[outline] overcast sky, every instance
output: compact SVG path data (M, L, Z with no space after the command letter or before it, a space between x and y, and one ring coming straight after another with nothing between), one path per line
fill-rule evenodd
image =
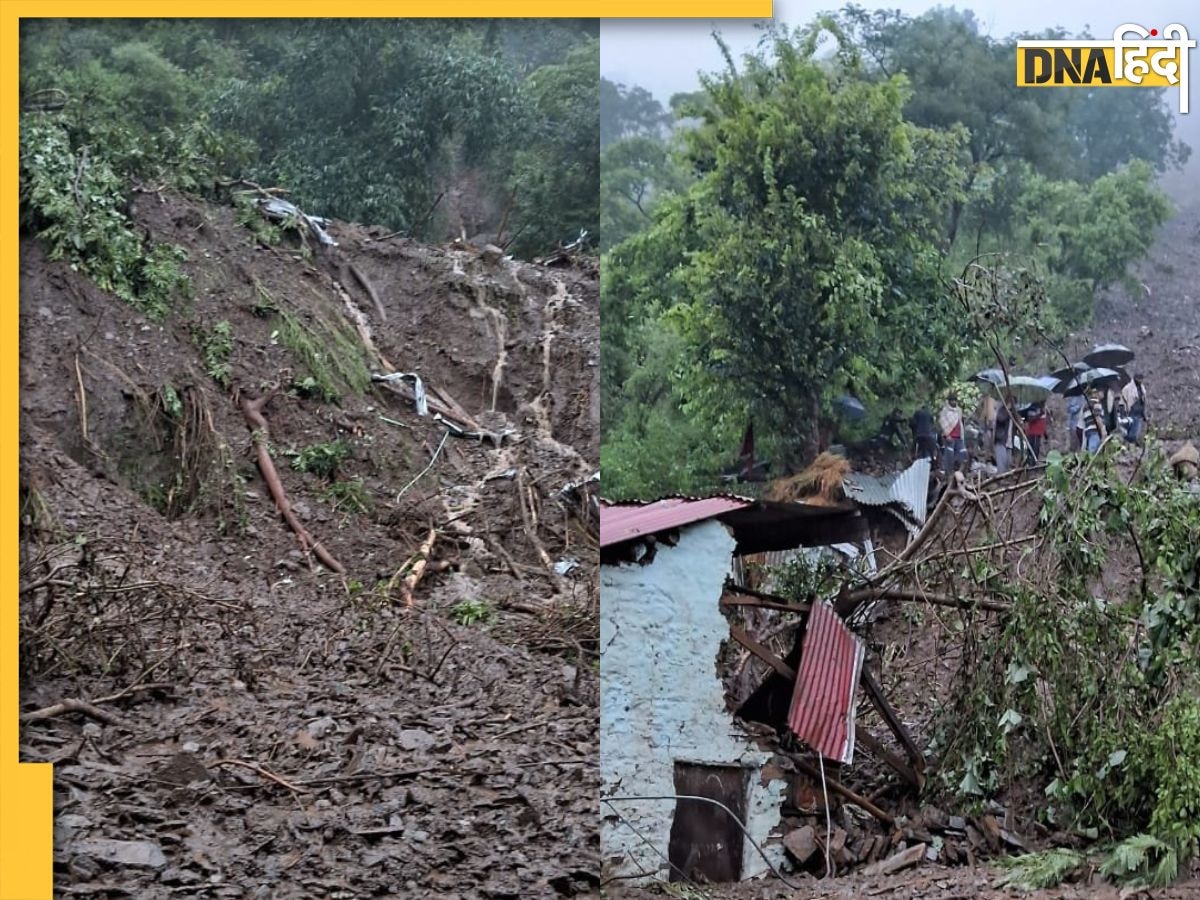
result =
M601 74L611 80L647 88L665 103L672 94L697 88L696 72L721 70L723 61L710 35L714 26L724 35L736 57L753 48L759 35L752 20L604 20L601 25ZM1098 38L1109 37L1116 26L1128 22L1161 29L1169 23L1183 23L1194 40L1200 32L1200 7L1187 0L1138 0L1132 3L1109 0L1067 0L1055 4L1040 0L979 0L945 5L972 10L986 32L997 37L1061 26L1071 33L1081 33L1086 26ZM844 6L842 0L815 3L810 0L774 0L775 18L794 26L808 24L819 12ZM885 4L866 1L859 4L869 9L898 9L915 16L939 4L921 0L894 0ZM1193 82L1200 81L1200 61L1193 52ZM1200 105L1200 91L1191 90L1193 109Z

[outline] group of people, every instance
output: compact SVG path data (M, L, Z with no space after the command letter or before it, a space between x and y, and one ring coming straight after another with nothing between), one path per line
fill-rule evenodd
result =
M1147 419L1146 393L1142 373L1136 373L1130 382L1119 391L1109 388L1102 390L1093 387L1085 396L1070 397L1067 402L1069 447L1073 451L1084 450L1093 454L1109 434L1118 433L1131 443L1141 442Z
M1131 443L1141 441L1147 419L1146 393L1142 374L1138 373L1123 389L1091 390L1084 396L1067 398L1068 445L1072 451L1084 450L1094 454L1107 434L1118 433ZM1018 407L1009 394L1003 402L986 400L982 418L987 424L997 471L1003 473L1020 461L1037 462L1041 457L1048 426L1048 417L1044 403L1037 402ZM919 407L908 422L913 436L913 458L925 457L938 464L944 474L967 469L969 463L966 420L957 395L951 391L935 419L926 407Z

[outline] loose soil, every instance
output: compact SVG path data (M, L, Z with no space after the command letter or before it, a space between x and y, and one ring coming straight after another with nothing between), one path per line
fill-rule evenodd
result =
M150 237L184 246L195 296L164 322L152 322L47 255L35 239L21 238L21 289L22 713L74 698L96 703L102 718L73 712L22 724L22 760L55 762L55 883L58 896L165 897L574 896L594 893L598 884L597 550L586 506L559 492L598 467L598 281L594 265L542 266L487 260L473 247L428 247L352 224L333 223L338 247L304 255L294 236L273 247L259 244L228 207L152 192L137 195L131 214ZM364 380L386 369L379 356L422 378L438 408L457 407L493 440L454 437L433 417L418 417L408 392ZM321 566L282 521L256 465L255 442L264 438L300 523L347 569L343 577ZM295 453L334 446L346 450L330 476L296 469ZM438 534L410 605L400 588L431 528ZM266 396L267 435L252 434L236 401ZM384 322L349 265L373 284L387 317ZM231 349L222 365L218 322L227 322ZM365 324L378 355L366 352L354 318ZM318 396L322 372L338 398Z

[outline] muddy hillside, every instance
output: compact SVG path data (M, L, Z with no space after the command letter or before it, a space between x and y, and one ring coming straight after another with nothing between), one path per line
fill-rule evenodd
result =
M150 238L183 246L193 294L161 321L148 319L21 237L21 749L24 760L55 762L55 883L62 895L160 897L569 896L594 892L597 878L596 529L588 480L598 467L598 280L594 263L559 253L542 264L521 264L475 246L428 247L360 225L330 222L331 247L289 233L269 242L231 208L168 194L140 193L131 214Z

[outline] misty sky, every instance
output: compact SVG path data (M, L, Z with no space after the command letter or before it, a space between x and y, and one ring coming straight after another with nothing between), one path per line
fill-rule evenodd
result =
M715 23L707 20L603 20L601 27L601 74L611 80L646 87L665 103L673 93L697 88L696 71L717 71L724 65L710 34L715 25L728 41L736 57L753 48L759 35L751 20L727 20ZM1130 21L1151 28L1179 22L1186 26L1194 40L1200 32L1200 15L1195 4L1184 0L1140 0L1134 3L1109 0L1067 0L1055 4L1039 0L982 0L947 4L974 11L985 32L997 37L1060 26L1075 34L1088 27L1097 38L1109 37L1116 26ZM794 25L807 24L817 13L844 5L844 1L774 0L775 19ZM885 3L868 2L859 3L869 9L896 8L915 16L938 4L922 0L895 0ZM1193 84L1192 103L1194 110L1200 101ZM1200 73L1195 71L1191 79L1194 83Z

